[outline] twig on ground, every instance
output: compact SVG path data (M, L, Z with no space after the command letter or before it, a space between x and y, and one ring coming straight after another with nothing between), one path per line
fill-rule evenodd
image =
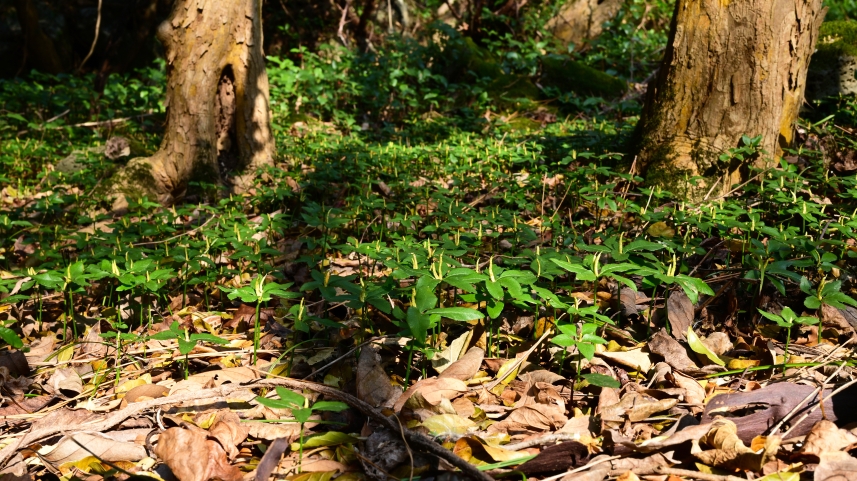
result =
M425 435L408 430L400 430L398 423L382 414L369 404L351 395L334 388L325 385L285 378L278 378L274 379L265 379L256 382L252 385L256 387L269 386L282 386L297 389L304 389L313 391L343 402L382 425L386 429L392 432L400 432L411 446L444 460L462 471L462 473L477 481L494 481L491 477L449 450L441 446Z

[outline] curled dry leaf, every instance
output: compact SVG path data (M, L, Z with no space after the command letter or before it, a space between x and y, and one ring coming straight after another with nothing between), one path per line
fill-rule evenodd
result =
M840 451L829 451L821 453L819 463L814 472L814 481L844 481L857 479L857 460L846 452Z
M527 405L519 407L513 410L507 418L500 422L489 426L488 433L506 432L511 434L516 433L527 433L551 431L558 430L567 423L567 418L557 405L543 405L540 404L536 405Z
M246 439L249 433L249 429L245 423L241 423L241 421L237 414L229 410L221 410L217 414L214 422L209 429L209 435L217 440L226 451L229 459L234 459L238 454L238 446Z
M809 455L820 458L823 453L828 452L841 451L857 443L857 437L849 431L837 427L833 422L826 420L819 420L812 428L806 438L803 446L800 450L801 454Z
M609 423L623 423L626 419L632 422L643 421L656 413L668 410L675 406L679 401L676 399L666 399L658 400L641 394L636 392L628 392L623 396L619 402L613 405L603 408L601 412L602 421Z
M739 437L736 424L729 419L718 419L713 424L710 431L699 440L699 444L713 448L708 450L694 449L693 455L705 464L712 466L733 469L738 469L756 472L760 471L767 462L775 458L781 439L777 436L757 437L748 448Z
M484 358L484 350L478 347L471 347L464 356L453 363L438 376L440 378L451 378L463 381L470 379L478 372Z
M207 481L213 479L218 479L222 481L239 481L243 478L241 471L236 467L229 464L227 460L226 452L217 441L207 439L205 435L197 432L180 428L170 428L160 434L155 450L155 454L164 461L179 481Z
M676 370L686 372L695 372L699 370L697 366L688 355L686 349L677 341L673 338L662 328L648 341L648 347L651 352L663 357L668 364Z
M392 410L399 413L406 404L412 409L438 405L444 398L451 400L468 391L467 385L463 381L452 378L432 378L419 381L413 385L401 395ZM424 400L428 406L422 404Z
M670 330L678 340L686 340L685 332L692 324L695 316L693 304L684 292L680 290L671 292L667 300L667 308L668 320L670 324Z
M612 352L601 352L596 354L605 359L610 360L627 367L633 370L645 373L649 371L653 365L649 353L644 352L639 348L626 351Z
M392 407L402 395L401 390L393 385L391 380L384 370L380 365L380 357L376 347L369 345L362 349L358 361L356 379L357 377L357 397L375 407Z
M94 456L107 462L138 461L147 456L144 446L130 442L120 441L112 438L108 435L99 433L77 433L72 435L62 437L56 445L40 451L41 458L56 467L71 462L75 462L87 457Z

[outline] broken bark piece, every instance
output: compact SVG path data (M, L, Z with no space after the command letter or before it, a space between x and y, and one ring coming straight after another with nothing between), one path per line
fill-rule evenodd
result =
M716 395L706 406L701 422L706 423L719 416L727 417L737 424L739 438L746 443L750 442L754 437L765 433L794 409L804 398L816 389L811 386L784 382L770 385L762 389L750 392ZM808 434L813 426L823 417L839 425L857 421L857 385L852 385L832 398L831 394L832 390L824 390L822 397L824 401L823 409L817 409L790 431L791 436L802 436ZM798 420L820 402L816 395L796 412L792 419Z

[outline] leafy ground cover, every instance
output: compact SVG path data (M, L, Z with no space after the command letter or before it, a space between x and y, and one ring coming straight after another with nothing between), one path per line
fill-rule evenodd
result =
M768 170L748 167L761 153L752 134L720 160L747 165L747 181L697 203L646 186L624 149L639 112L639 93L608 100L564 93L553 100L498 98L487 79L449 77L430 63L440 45L405 40L369 57L335 48L269 60L279 159L244 196L224 194L217 185L196 182L183 204L167 208L139 198L122 217L108 216L100 189L115 165L103 155L107 138L122 134L143 151L156 149L160 131L163 67L109 80L103 92L90 90L91 78L37 76L2 83L0 230L0 336L8 346L0 358L4 399L0 457L9 473L55 479L143 476L191 480L283 477L298 480L527 476L550 480L577 470L595 479L653 474L724 480L746 475L793 480L855 470L847 450L857 438L841 426L857 420L848 405L854 330L857 320L853 266L857 250L857 184L853 129L857 127L857 104L853 98L831 99L813 106L800 127L800 144ZM616 66L612 73L627 81L646 77L656 64L658 33L635 28L621 41L607 37L580 60ZM543 47L506 42L493 47L506 72L534 76ZM649 53L629 63L622 49L637 42ZM626 14L639 26L649 12L636 4ZM501 101L516 107L503 112L491 108Z

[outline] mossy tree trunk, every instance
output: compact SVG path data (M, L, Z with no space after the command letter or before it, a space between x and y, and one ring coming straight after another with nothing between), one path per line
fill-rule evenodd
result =
M759 157L758 163L768 162L792 142L794 125L803 97L807 69L825 11L820 0L677 0L665 56L657 75L650 85L637 133L639 152L637 161L650 184L662 186L693 199L704 197L719 180L726 188L740 177L741 166L727 165L717 158L731 148L738 147L742 136L762 136L761 146L768 154ZM704 181L693 184L686 181L700 175Z
M165 47L168 81L166 93L167 116L165 133L159 150L151 157L134 159L114 178L115 210L121 210L129 197L135 199L144 195L163 204L170 204L184 196L190 179L229 185L233 191L241 192L251 185L254 172L260 167L273 162L274 142L270 126L269 89L262 47L261 0L177 0L170 17L158 28L158 38Z

